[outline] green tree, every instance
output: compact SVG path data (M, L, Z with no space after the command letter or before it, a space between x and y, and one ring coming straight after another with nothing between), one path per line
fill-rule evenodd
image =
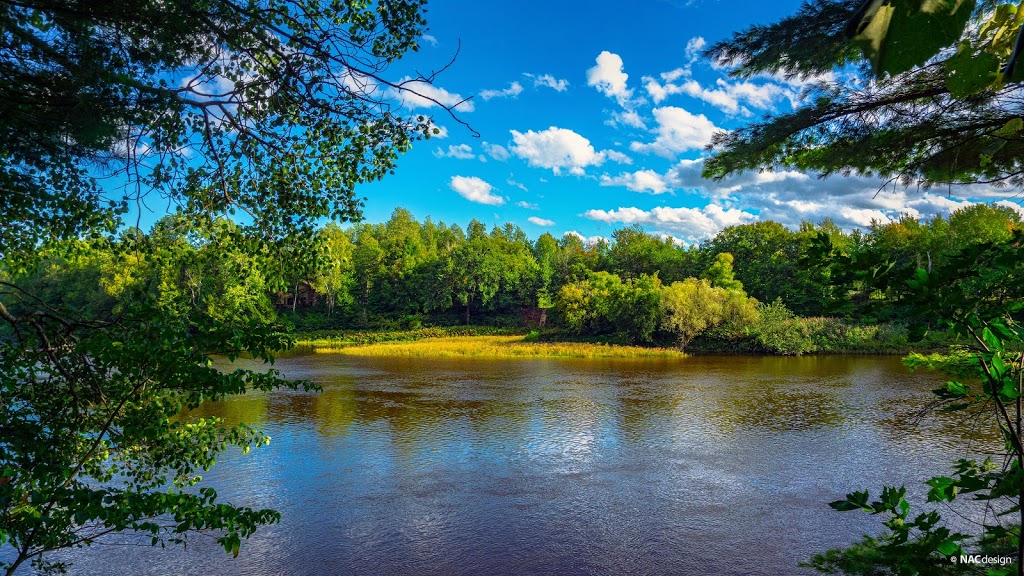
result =
M348 234L332 222L317 231L316 241L323 254L322 265L315 271L311 285L316 292L324 296L328 309L328 315L333 315L335 307L339 305L344 308L351 304L351 285L353 281L353 258L354 246Z
M1021 2L893 0L857 2L842 0L806 1L797 14L770 25L752 27L710 47L706 53L720 63L734 67L731 75L744 78L767 72L808 78L831 72L838 67L869 64L877 83L866 78L820 83L801 108L715 137L711 143L715 153L705 164L705 177L719 178L742 170L787 168L842 174L880 175L895 183L919 183L924 186L981 182L1021 185L1024 142L1024 124L1015 105L1024 75L1015 49L1021 26Z
M720 253L727 253L734 257L734 276L751 296L761 301L771 301L777 298L788 300L794 295L793 281L796 276L796 269L799 259L800 245L796 235L775 221L760 221L754 223L727 227L713 238L701 246L701 250L711 261L706 265L705 270L711 267Z
M707 280L714 286L728 290L739 291L743 291L743 283L735 279L732 265L734 259L731 253L725 252L717 254L713 263L710 265L702 276L702 278Z
M353 253L353 281L351 286L353 293L353 298L359 307L361 316L361 324L365 327L369 321L369 310L374 288L383 271L383 262L384 254L376 237L372 226L363 225L357 228Z
M161 273L109 277L117 296L114 315L66 308L58 301L45 301L21 283L42 261L75 260L80 240L94 241L119 229L128 200L159 193L181 210L181 221L194 226L239 213L245 223L230 234L233 250L218 264L237 275L271 270L259 262L279 260L283 237L307 234L321 217L342 220L360 215L354 186L387 175L414 140L434 132L429 118L399 115L401 96L423 87L428 77L393 83L383 76L389 65L416 46L424 27L422 0L312 2L269 0L258 3L130 0L119 2L1 2L0 121L0 185L4 199L0 206L0 320L0 543L4 548L2 570L11 575L28 561L44 571L63 567L48 560L50 551L94 543L112 532L135 531L158 543L183 542L195 531L212 531L227 551L237 553L241 540L279 515L220 502L212 488L188 489L227 446L254 447L267 439L247 426L230 427L216 419L180 420L180 410L247 391L303 386L283 380L277 372L221 371L210 367L211 354L248 355L267 362L290 342L246 300L258 286L249 284L244 294L214 293L228 299L213 307L177 305L184 301L207 302L209 278L175 282L174 272L188 251L211 249L166 236L137 242L130 249L157 251L122 261L143 272L151 261ZM114 173L127 180L123 189L101 189L98 183ZM185 286L169 299L164 288Z
M693 278L689 278L681 282L675 282L661 289L661 307L663 311L662 328L674 336L681 350L685 350L686 346L697 336L706 330L720 324L723 319L723 304L726 294L724 289L712 286L707 280Z
M481 306L487 304L498 292L505 272L501 255L496 251L490 238L481 234L482 225L477 227L470 223L470 239L453 250L451 272L453 276L452 288L455 299L463 306L465 324L470 325L472 306L476 304Z

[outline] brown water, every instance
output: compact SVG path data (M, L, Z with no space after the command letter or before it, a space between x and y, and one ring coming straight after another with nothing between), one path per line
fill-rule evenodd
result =
M917 508L926 491L921 482L934 473L947 473L946 463L992 445L993 438L975 438L976 423L949 415L915 416L933 398L928 391L943 380L934 374L910 374L891 357L699 357L682 360L486 360L361 359L326 355L297 355L277 362L287 375L316 381L324 387L322 394L284 393L248 396L202 409L204 415L258 424L273 437L272 444L247 455L227 454L206 479L233 503L279 509L283 522L258 532L233 560L206 538L195 538L187 551L101 545L69 556L78 574L311 575L362 574L440 575L501 574L795 574L797 564L815 553L879 531L879 518L831 511L826 504L852 490L906 483Z

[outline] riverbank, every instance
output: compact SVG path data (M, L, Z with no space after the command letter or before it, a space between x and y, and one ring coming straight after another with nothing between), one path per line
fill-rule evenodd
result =
M408 330L321 331L296 333L297 344L319 350L355 355L445 357L466 356L513 357L679 357L684 356L667 341L655 346L638 346L616 338L588 339L573 336L556 329L505 328L481 326L454 326L450 327L431 327ZM751 336L730 335L713 332L696 339L687 350L692 354L727 354L732 353L770 355L839 354L904 355L912 351L944 351L952 342L938 334L923 342L909 343L905 330L887 325L858 327L817 319L801 319L768 341Z
M429 337L412 340L369 343L339 343L335 345L311 344L317 353L383 357L428 357L441 358L450 357L512 358L682 358L686 355L675 349L580 342L541 342L536 340L535 333L522 335L480 335Z

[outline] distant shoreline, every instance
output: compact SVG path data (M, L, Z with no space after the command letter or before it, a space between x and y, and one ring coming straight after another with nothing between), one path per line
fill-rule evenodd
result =
M445 358L469 357L482 358L685 358L686 354L674 349L584 342L539 342L526 335L473 335L469 336L452 336L430 337L409 341L397 341L373 343L337 343L332 345L311 341L299 341L300 345L312 346L315 353L381 357L422 357Z
M683 352L672 346L637 346L625 342L584 340L569 337L555 329L502 328L479 326L454 326L421 328L406 330L369 330L359 331L343 330L295 333L296 345L312 348L315 353L333 353L354 356L394 357L563 358L683 358L687 356L732 354L776 356L781 354L748 348L749 343L700 338ZM904 355L913 352L945 349L934 344L916 347L902 343L894 346L871 340L866 347L849 346L849 342L824 347L806 354L875 355Z

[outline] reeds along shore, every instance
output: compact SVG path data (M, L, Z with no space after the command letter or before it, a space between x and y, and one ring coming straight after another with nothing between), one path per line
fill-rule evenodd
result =
M493 358L514 357L622 358L682 358L686 355L677 350L665 348L653 348L574 342L534 342L521 335L497 336L460 336L422 339L411 342L395 342L315 347L316 353L334 353L359 356L426 357L489 357Z

